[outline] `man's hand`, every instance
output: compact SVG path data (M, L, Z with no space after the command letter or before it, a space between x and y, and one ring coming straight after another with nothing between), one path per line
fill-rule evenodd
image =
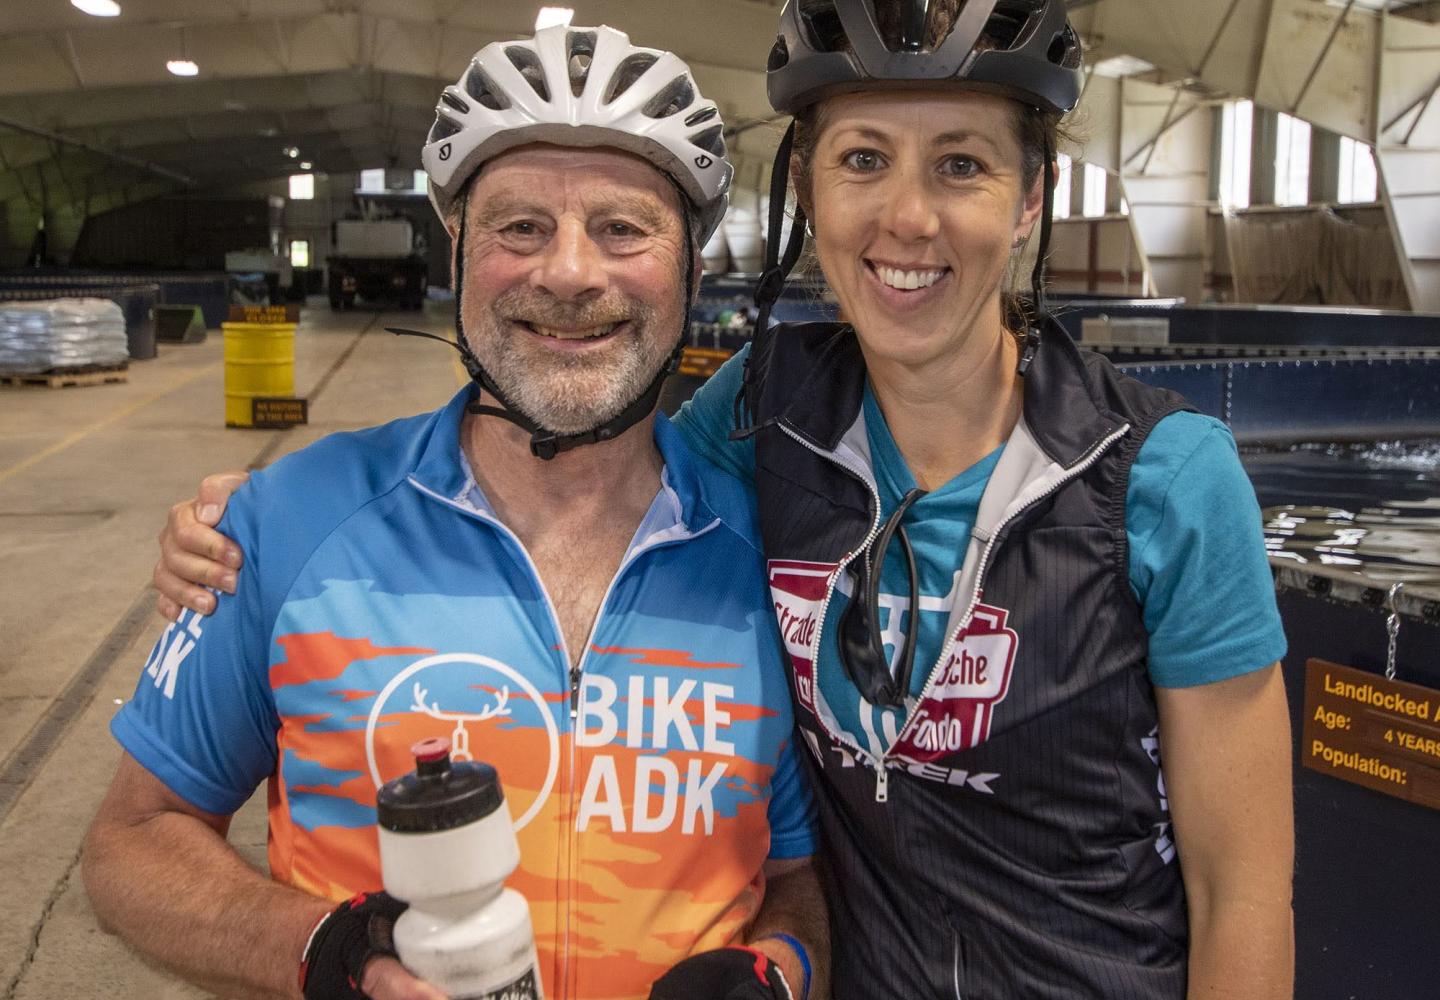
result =
M394 922L406 908L405 904L384 893L359 894L342 903L328 914L315 929L301 967L301 984L305 1000L443 1000L446 996L434 987L412 976L396 960L392 937Z
M727 947L694 955L678 963L652 985L649 1000L794 1000L794 995L777 965L761 952L747 947Z
M183 607L206 615L215 609L215 598L210 588L233 594L235 587L235 575L244 560L238 546L214 529L222 517L229 498L249 477L248 472L236 471L209 476L202 481L197 497L177 503L170 509L165 526L159 535L160 559L154 570L153 580L158 592L156 611L170 622L178 617Z

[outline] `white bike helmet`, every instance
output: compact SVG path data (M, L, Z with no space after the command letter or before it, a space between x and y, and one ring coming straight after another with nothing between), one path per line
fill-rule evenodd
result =
M575 147L611 147L642 156L671 178L689 199L699 216L695 237L702 247L716 230L725 212L733 169L727 158L719 109L702 97L686 64L672 53L632 45L624 32L608 27L581 28L561 25L543 29L531 39L491 43L478 52L457 84L445 88L422 154L432 203L443 218L465 183L485 161L512 147L536 142Z

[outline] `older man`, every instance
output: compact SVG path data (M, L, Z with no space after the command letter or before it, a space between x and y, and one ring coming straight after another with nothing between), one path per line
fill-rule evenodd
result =
M249 558L234 596L220 596L212 617L184 614L164 633L113 730L127 753L87 840L84 874L98 917L144 953L219 991L284 996L439 997L399 967L374 928L395 910L373 899L337 901L380 886L374 819L375 788L411 767L407 749L419 737L451 734L460 752L497 765L516 823L523 861L511 884L529 898L547 997L621 998L654 997L780 997L825 989L824 922L807 859L813 850L808 798L790 741L793 727L750 505L739 485L694 460L654 405L685 328L702 245L723 216L729 173L718 114L674 55L633 47L620 31L561 27L481 50L457 86L446 88L424 155L434 204L455 236L459 347L476 382L435 413L321 441L255 476L232 500L223 526ZM271 883L248 869L222 839L231 814L269 778Z

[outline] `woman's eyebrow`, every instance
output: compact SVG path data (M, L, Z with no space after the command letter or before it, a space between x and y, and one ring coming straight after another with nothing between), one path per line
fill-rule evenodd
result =
M851 136L868 141L879 143L887 143L892 141L891 137L881 130L872 126L860 125L848 125L836 130L837 137L846 137Z
M938 135L932 140L932 146L943 146L955 144L962 144L968 141L979 141L995 149L995 144L989 135L981 131L963 128L945 132Z

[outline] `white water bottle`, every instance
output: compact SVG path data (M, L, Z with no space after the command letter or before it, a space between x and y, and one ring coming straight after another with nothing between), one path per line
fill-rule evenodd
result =
M452 1000L542 1000L542 990L528 904L521 894L503 884L519 863L519 849L496 769L480 762L450 762L450 741L439 737L414 744L417 770L385 784L376 796L382 878L387 892L410 905L394 925L394 941L400 960L409 971L446 992Z

